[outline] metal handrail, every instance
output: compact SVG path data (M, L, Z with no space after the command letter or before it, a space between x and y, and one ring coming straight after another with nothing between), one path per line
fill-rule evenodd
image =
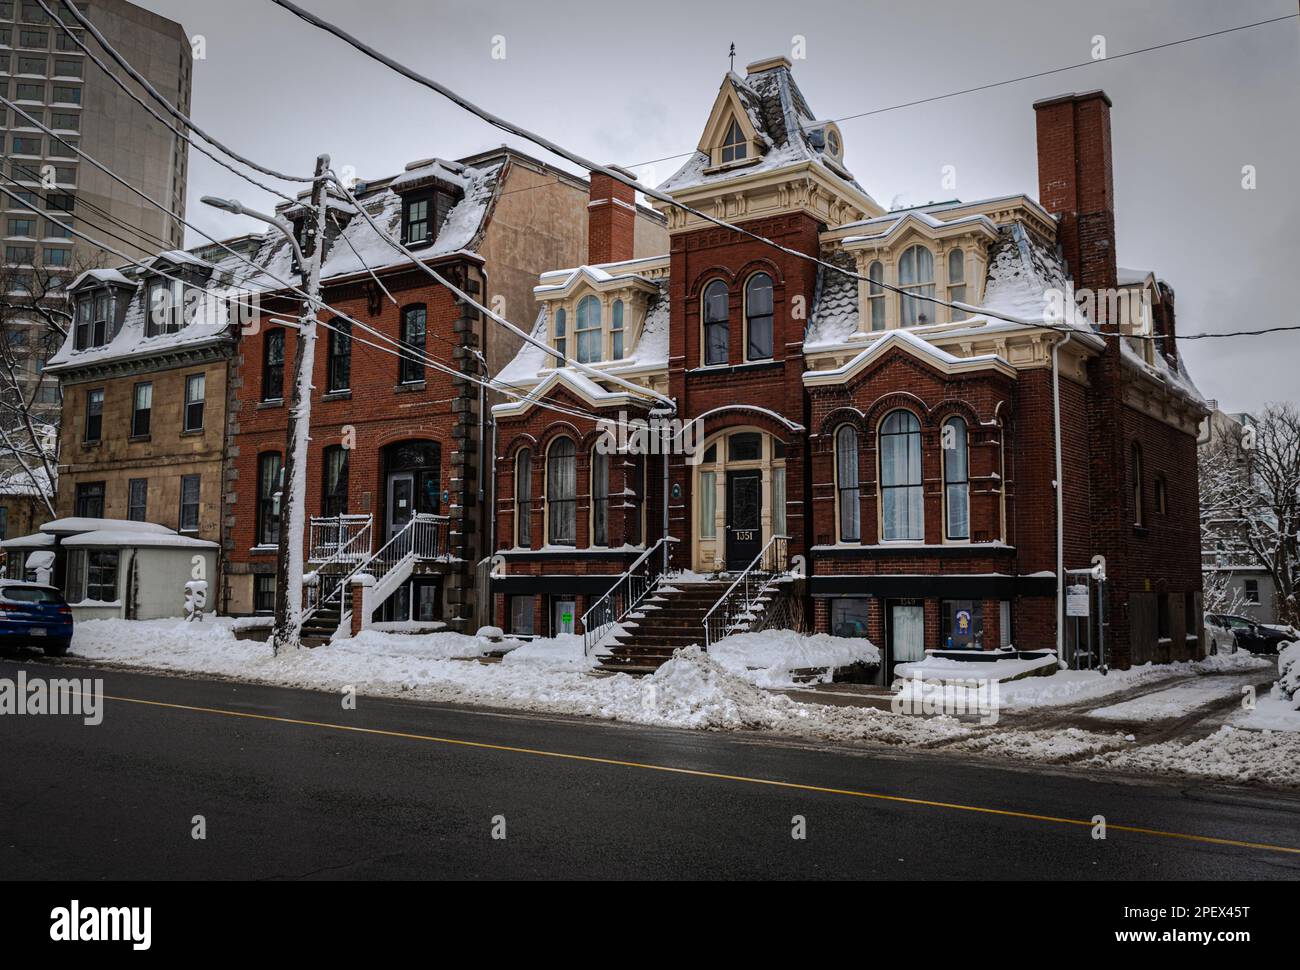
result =
M582 615L584 646L584 656L589 655L612 628L636 608L655 587L664 573L664 563L667 557L660 559L654 555L660 548L678 541L675 537L667 536L660 539L638 557L603 596Z
M342 612L342 594L353 577L364 572L379 580L409 555L436 559L446 555L446 547L448 516L417 513L375 553L354 563L351 569L342 574L323 574L318 571L315 585L308 588L308 605L304 613L304 621L337 598Z
M751 563L737 577L703 618L705 649L709 649L716 641L734 632L753 618L753 608L777 578L787 572L786 563L787 535L773 535Z
M369 513L320 517L311 517L309 524L308 560L322 564L340 561L348 556L368 556L371 552L369 541L372 519ZM363 536L367 540L363 551L358 542Z

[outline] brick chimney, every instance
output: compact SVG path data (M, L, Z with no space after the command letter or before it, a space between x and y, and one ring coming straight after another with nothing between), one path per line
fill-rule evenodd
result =
M633 255L635 213L635 194L632 188L603 174L591 173L588 209L588 247L586 264L593 265L630 260Z
M1114 193L1110 112L1112 102L1102 90L1060 96L1035 102L1040 203L1059 218L1058 238L1076 288L1113 289L1116 285Z

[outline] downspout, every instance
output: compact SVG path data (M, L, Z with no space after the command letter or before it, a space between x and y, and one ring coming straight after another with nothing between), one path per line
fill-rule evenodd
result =
M1056 629L1056 647L1058 663L1064 662L1064 608L1065 586L1063 496L1063 479L1061 429L1059 349L1072 340L1072 334L1066 333L1063 338L1054 344L1052 350L1054 438L1056 529L1056 563L1057 585L1055 625Z

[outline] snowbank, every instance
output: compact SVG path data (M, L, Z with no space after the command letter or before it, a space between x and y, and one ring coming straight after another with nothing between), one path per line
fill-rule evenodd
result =
M834 668L846 667L858 663L878 666L881 659L880 650L866 638L844 638L821 634L803 635L790 630L769 630L756 633L737 634L720 640L707 651L718 664L732 673L762 687L790 686L796 683L792 671L823 668L820 682L829 682Z
M1232 782L1260 781L1275 785L1300 786L1300 734L1248 731L1225 726L1213 735L1191 743L1171 742L1096 755L1083 764L1149 773L1174 774L1191 774Z

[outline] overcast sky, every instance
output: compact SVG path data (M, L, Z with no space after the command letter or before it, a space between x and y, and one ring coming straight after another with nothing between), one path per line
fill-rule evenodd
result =
M834 118L1091 60L1095 36L1104 36L1108 56L1225 28L1298 12L1296 0L1091 0L1086 5L1062 0L788 1L662 0L652 5L586 0L436 4L421 0L298 0L303 6L491 109L594 159L631 165L694 149L735 43L737 67L790 49L795 34L806 38L806 59L795 61L796 77L816 116ZM1119 264L1156 271L1177 290L1181 334L1300 323L1295 293L1300 215L1300 24L1292 20L842 123L846 163L871 194L886 207L957 197L968 200L1019 192L1037 196L1033 100L1102 86L1112 97ZM206 58L195 63L193 101L196 122L237 149L280 170L306 175L322 150L366 179L393 174L414 158L463 156L502 143L503 134L290 15L267 0L137 0L206 39ZM1260 337L1189 341L1182 345L1200 390L1227 410L1254 409L1271 400L1300 398L1300 332ZM213 193L271 207L273 199L191 151L189 219L215 235L233 235L256 227L199 205L199 196ZM641 180L662 181L680 161L635 168ZM1244 165L1256 166L1257 189L1242 189ZM956 166L956 189L940 185L946 165ZM497 35L505 38L505 59L491 56Z

